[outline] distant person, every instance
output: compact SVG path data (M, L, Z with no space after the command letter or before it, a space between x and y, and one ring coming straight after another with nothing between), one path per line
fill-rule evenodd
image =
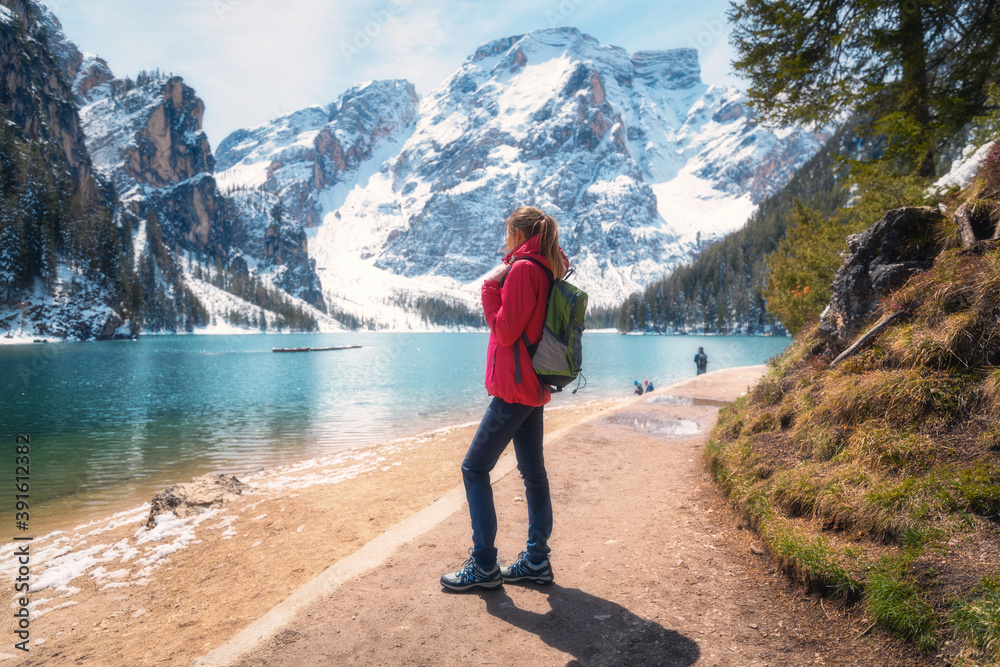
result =
M506 582L528 581L541 584L553 581L548 540L551 534L553 518L549 484L543 458L543 407L551 398L550 390L536 378L526 343L537 344L542 336L550 287L550 275L532 261L514 261L519 257L531 257L550 269L556 280L565 276L569 264L558 243L558 231L555 220L535 207L518 207L505 221L507 253L502 264L486 277L481 289L482 306L490 331L488 346L485 383L488 394L493 397L469 448L461 467L471 519L473 544L469 557L457 571L444 574L439 580L444 588L457 591L497 587ZM525 487L528 512L528 536L526 548L510 566L500 569L495 545L497 519L489 474L511 440ZM529 341L520 342L523 333Z
M652 383L648 380L646 380L645 383L645 393L649 393L653 391L654 387Z
M707 371L708 358L703 349L703 347L699 347L697 353L694 358L697 368L697 375L703 374Z
M639 384L638 380L635 380L634 383L635 388L634 389L634 394L638 395L642 395L644 392L643 386Z

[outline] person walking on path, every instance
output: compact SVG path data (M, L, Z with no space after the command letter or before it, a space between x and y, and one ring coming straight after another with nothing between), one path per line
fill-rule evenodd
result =
M471 520L473 544L469 557L457 571L444 574L440 580L445 588L457 591L500 586L503 582L528 581L547 584L553 580L548 542L553 522L549 485L543 459L543 406L551 400L550 392L535 376L526 344L521 340L522 332L533 346L541 339L546 315L547 297L551 286L548 274L532 261L515 261L527 256L547 266L557 280L565 276L569 264L558 243L558 230L554 219L534 207L518 207L505 221L507 251L502 264L487 276L481 288L482 306L490 330L485 383L488 394L493 396L461 466ZM528 512L528 536L526 547L511 566L500 569L495 544L497 520L489 474L512 439L525 490Z
M703 374L707 371L708 358L703 349L703 347L699 347L697 353L694 358L697 368L697 375Z

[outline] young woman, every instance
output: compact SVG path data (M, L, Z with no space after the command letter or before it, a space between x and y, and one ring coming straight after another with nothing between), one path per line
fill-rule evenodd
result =
M550 399L550 390L543 386L533 372L530 354L522 338L523 332L533 346L541 339L551 281L547 272L533 261L515 261L522 257L530 257L548 268L556 279L564 277L569 263L558 244L558 233L555 221L536 207L519 207L508 217L505 224L507 253L501 266L488 275L481 289L483 309L490 331L487 356L486 389L493 398L461 466L471 517L473 541L469 559L456 571L441 576L441 584L448 589L460 591L476 588L495 588L504 582L525 581L548 583L552 581L548 541L552 528L552 508L543 457L543 407ZM518 468L524 480L528 510L528 537L526 549L511 566L500 569L495 544L497 521L489 474L511 439L514 445Z

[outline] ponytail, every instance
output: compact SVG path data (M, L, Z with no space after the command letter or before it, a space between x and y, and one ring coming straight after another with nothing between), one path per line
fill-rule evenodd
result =
M555 220L536 207L523 206L516 209L506 220L506 230L511 231L521 231L527 240L539 235L540 254L547 259L555 279L560 279L564 277L567 269L559 247L558 230Z

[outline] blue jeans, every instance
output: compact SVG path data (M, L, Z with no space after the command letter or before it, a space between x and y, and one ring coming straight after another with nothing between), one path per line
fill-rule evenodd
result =
M497 521L490 479L490 473L509 442L513 440L518 469L524 481L528 511L528 533L527 550L529 558L537 562L544 559L550 551L548 543L552 528L552 510L549 487L543 456L543 408L510 403L494 397L483 418L462 465L463 478L469 506L473 531L473 555L477 563L486 570L491 570L498 559L495 541L497 530Z

